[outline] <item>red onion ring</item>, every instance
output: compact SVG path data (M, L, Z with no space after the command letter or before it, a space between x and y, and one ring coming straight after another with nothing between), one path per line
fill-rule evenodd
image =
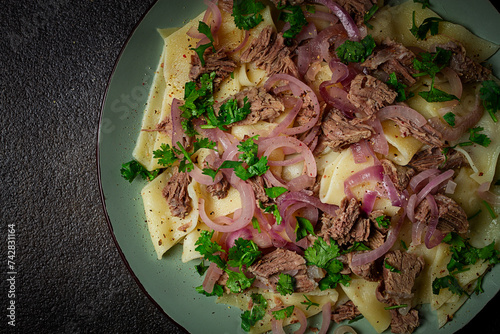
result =
M350 199L355 197L351 190L351 187L355 186L363 182L370 181L379 181L379 182L383 180L383 175L384 171L382 165L374 165L357 172L347 178L344 182L344 192L346 196Z
M306 332L307 328L307 318L303 311L299 308L298 307L294 307L294 312L300 324L300 326L298 330L293 333L296 334L302 334Z
M463 89L462 82L456 71L448 67L444 67L441 71L450 84L450 90L449 94L455 95L458 99L462 98ZM451 100L451 101L444 102L443 104L448 108L456 106L459 102L459 100L455 100Z
M330 81L323 81L319 86L319 92L324 101L330 106L334 107L339 110L348 118L352 119L354 113L356 109L354 105L350 102L346 95L348 95L346 91L336 86Z
M412 194L409 199L407 204L406 211L407 215L409 219L412 223L415 223L415 210L418 204L417 203L417 196L416 194Z
M442 183L446 181L454 175L454 170L450 169L437 176L431 180L429 182L417 195L417 201L416 205L418 205L427 195L433 191L437 190L437 189Z
M285 332L283 326L283 320L285 319L276 320L273 316L271 321L272 327L272 333L275 334L285 334Z
M368 158L373 155L365 140L362 140L358 142L351 145L350 148L353 155L354 161L357 164L363 163L367 162Z
M378 191L369 190L364 194L363 198L361 210L368 214L369 214L373 211L374 205L378 195Z
M245 34L244 38L240 44L234 49L226 53L228 54L232 54L244 48L244 47L247 43L249 39L250 34L249 30L245 30Z
M387 174L384 174L383 179L383 184L386 191L389 199L390 199L393 206L400 207L402 206L402 201L401 203L400 195L394 184L390 178Z
M360 41L360 34L359 30L354 21L344 8L335 2L330 0L313 0L310 2L317 3L323 5L331 10L333 14L337 16L347 32L350 39L354 41Z
M338 206L321 202L317 197L307 195L301 192L288 192L277 198L277 203L278 209L280 213L284 211L287 207L298 202L302 202L307 203L317 208L322 211L327 213L333 216L336 216L336 211L338 208Z
M270 137L275 137L284 132L284 130L288 128L293 122L294 120L301 108L303 103L302 99L297 99L297 100L293 108L286 116L271 132L269 136Z
M337 16L331 13L326 12L317 10L316 9L314 13L307 11L304 12L304 16L308 19L315 20L320 20L329 22L331 24L335 24L339 21Z
M428 123L424 116L417 111L405 105L391 105L385 107L381 109L377 112L377 118L381 121L388 119L401 118L411 120L412 124L417 127L421 127Z
M383 128L379 119L377 118L373 118L365 122L369 125L376 131L369 140L372 144L372 147L374 151L381 154L385 156L389 154L389 145L386 137L383 131Z
M327 333L331 323L331 317L332 309L331 302L328 302L323 305L322 310L322 324L320 330L317 334L325 334Z
M246 239L247 240L251 240L253 235L251 231L247 228L242 228L242 229L229 233L229 234L226 239L226 245L227 249L229 249L234 246L236 240L240 238Z
M211 176L210 176L203 174L203 171L195 164L193 164L193 170L187 173L195 180L195 181L201 184L208 185L213 185L217 183L222 179L222 174L218 172L213 180Z
M446 235L438 230L437 231L437 226L439 218L438 206L433 196L429 194L426 197L427 201L428 201L431 213L430 221L429 221L425 238L425 244L428 249L430 249L440 244Z
M343 63L338 59L332 58L329 63L329 67L332 72L331 83L336 83L340 82L344 80L348 77L349 73L349 69L347 65Z
M425 181L432 177L437 176L441 172L437 169L427 169L414 176L410 181L409 185L411 189L415 192L418 192L423 186L424 181Z
M212 293L215 284L218 280L222 274L223 272L216 264L212 262L207 270L206 275L202 284L203 289L208 293Z
M316 27L313 23L309 23L309 24L303 27L300 33L296 35L295 40L300 43L301 42L308 39L314 38L318 35Z

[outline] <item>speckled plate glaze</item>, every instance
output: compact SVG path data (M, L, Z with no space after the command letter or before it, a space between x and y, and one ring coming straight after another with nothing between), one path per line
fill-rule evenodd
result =
M163 46L162 40L156 28L179 27L205 9L202 0L190 1L159 0L146 14L131 35L123 49L110 80L101 115L98 144L98 162L102 199L110 229L123 259L138 283L147 295L171 318L190 333L244 333L240 327L240 310L223 305L215 304L214 298L207 298L196 293L194 287L200 285L201 281L192 263L184 264L180 261L182 248L176 247L167 253L162 260L157 260L146 225L140 190L145 185L144 181L135 181L131 184L121 178L119 170L123 162L129 161L141 126L142 115L149 89ZM460 23L481 37L500 44L500 15L488 1L443 0L431 1L433 9L449 21ZM496 266L484 279L484 293L471 298L458 312L453 320L438 331L434 314L427 308L422 309L422 325L415 333L453 333L461 328L474 317L499 290L500 266ZM361 320L352 325L361 334L375 333L367 321ZM497 53L491 60L497 77L500 73L500 54ZM314 317L308 322L312 326L320 327L321 317ZM330 332L337 326L331 325Z

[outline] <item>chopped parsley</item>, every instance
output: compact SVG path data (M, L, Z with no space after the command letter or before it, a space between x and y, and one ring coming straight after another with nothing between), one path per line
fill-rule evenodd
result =
M292 305L285 308L279 309L281 310L272 311L272 313L273 317L277 320L282 320L289 317L293 314L294 308L294 306Z
M287 191L288 191L286 188L282 187L272 187L270 188L265 188L264 190L267 196L271 198L276 198L278 197Z
M379 7L377 4L376 4L372 6L369 11L366 12L363 18L364 22L364 23L369 29L373 29L373 26L367 22L374 16L374 14L378 11Z
M200 263L197 265L195 265L195 268L197 272L200 276L203 276L207 270L208 270L209 266L205 265L203 258Z
M376 45L372 35L368 35L359 42L347 40L336 49L337 56L339 57L341 61L345 63L354 62L364 62L372 53Z
M260 251L255 243L251 240L247 240L242 238L235 239L235 245L229 249L228 258L228 266L233 267L239 267L241 271L244 266L249 266L254 263L257 258L261 255L261 251Z
M491 218L493 219L497 218L497 215L494 210L490 205L489 203L483 200L483 204L486 208L488 212L489 213Z
M486 147L488 147L491 142L491 139L485 134L483 134L477 133L484 130L484 128L480 127L476 127L468 130L469 132L469 141L460 143L458 145L462 147L465 146L470 146L474 144L477 144Z
M451 111L443 115L443 118L450 126L454 127L455 125L455 114Z
M194 50L198 56L203 67L204 66L205 66L204 54L205 52L208 48L212 48L212 50L216 50L213 44L214 40L213 35L212 37L211 28L204 22L199 20L198 31L199 32L203 34L208 38L210 42L206 44L201 45L196 48L190 48L190 50Z
M390 271L390 272L401 273L401 271L390 264L386 261L384 261L384 267Z
M279 4L277 7L280 11L279 18L282 21L290 23L290 28L283 33L283 38L293 38L299 33L300 33L303 27L308 24L308 23L300 6L285 5L280 6Z
M397 305L386 307L383 308L386 310L391 310L395 309L404 308L408 306L407 304L400 304L402 305Z
M443 277L435 279L432 284L432 288L433 294L439 294L440 290L446 288L448 288L453 294L457 294L461 296L465 291L460 285L458 281L455 276L451 275L448 275Z
M375 220L379 227L384 228L388 228L391 224L391 219L384 215L382 215L377 217L376 216Z
M315 235L314 230L314 228L312 224L308 219L301 217L297 216L296 219L297 223L296 224L295 230L296 236L296 241L298 241L306 237L307 237L308 234Z
M253 28L259 24L264 19L260 13L265 7L263 3L253 0L233 0L233 11L232 15L234 19L235 25L240 29L245 30L249 30Z
M227 131L226 126L242 120L246 119L247 115L251 113L250 104L246 96L243 101L243 105L240 109L236 100L232 99L227 100L224 104L221 105L217 115L215 115L213 108L208 110L206 116L207 124L200 127L205 128L213 128L217 127L223 131Z
M405 101L410 98L414 96L413 92L408 93L408 95L406 94L405 89L406 87L407 89L407 85L400 83L397 79L396 73L392 72L389 76L389 81L385 82L389 85L393 87L393 88L397 93L396 101L401 102Z
M429 17L424 20L421 25L417 27L415 20L415 10L413 13L412 29L411 27L410 32L419 40L425 40L428 32L433 36L438 34L439 22L444 21L440 18L436 17Z
M228 275L228 279L226 283L226 287L233 293L239 293L246 289L250 287L255 279L256 278L249 278L243 273L245 272L238 272L227 269L225 271Z
M246 311L241 314L241 328L246 332L250 331L251 327L255 325L258 321L263 319L265 315L268 304L267 300L261 295L256 293L251 294L252 304L252 309Z
M251 222L254 229L255 229L259 232L257 233L261 233L261 228L259 223L257 219L258 218L253 217Z
M209 293L204 290L203 286L199 286L194 289L199 293L204 295L208 297L215 296L222 297L223 295L223 286L219 285L220 284L215 284L213 288L213 289L212 293Z
M153 157L158 159L158 163L164 167L168 167L172 165L177 161L179 161L178 171L183 172L189 172L193 170L194 164L191 158L193 154L201 148L215 149L216 142L211 141L207 138L201 138L194 142L193 147L193 151L189 152L182 146L180 142L177 143L178 148L162 143L158 150L153 151ZM178 156L182 156L183 158L179 160Z
M279 212L279 210L276 204L272 204L266 207L263 204L260 200L259 202L259 207L266 213L274 214L273 215L275 218L276 224L279 225L282 223L282 218Z
M226 253L218 243L211 240L215 231L208 232L210 231L202 230L200 236L195 243L196 248L194 249L198 252L207 260L212 262L216 264L219 268L224 269L226 268L226 262L222 259L220 255L214 253Z
M350 247L341 253L344 254L346 254L351 252L360 251L371 250L371 248L364 244L360 242L355 241L351 247Z
M494 122L498 121L495 114L500 108L500 88L498 84L492 80L487 80L482 82L482 86L480 89L480 97L483 101L483 105L490 115Z
M121 165L120 172L122 177L131 183L137 176L141 176L144 179L151 181L158 176L160 169L149 171L141 164L137 160L132 160L128 162Z
M279 279L276 286L277 291L282 295L289 295L293 294L295 287L295 278L290 275L282 273L279 274Z
M444 102L454 100L459 100L459 98L452 94L447 93L437 88L432 84L430 89L429 91L419 92L419 95L423 98L428 102Z
M306 311L309 310L310 307L313 306L319 307L319 304L311 301L305 294L303 295L305 299L303 302L301 302L302 305L306 305L307 307L306 306Z
M430 0L413 0L414 3L421 3L422 5L422 9L424 9L430 7Z
M408 246L406 244L403 240L400 240L401 247L405 250L408 250Z

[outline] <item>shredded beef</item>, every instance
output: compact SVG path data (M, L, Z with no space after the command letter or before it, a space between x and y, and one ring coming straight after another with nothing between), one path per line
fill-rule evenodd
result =
M389 39L385 39L379 47L376 48L371 56L364 62L361 65L373 71L379 69L386 73L387 77L394 72L399 80L403 81L406 85L410 86L414 84L416 81L412 74L416 72L413 67L413 59L415 58L415 54L400 43L395 42Z
M262 30L258 37L253 40L250 45L242 54L240 60L245 63L254 62L257 67L265 70L270 77L272 74L283 73L298 77L298 71L297 67L291 58L292 54L292 48L287 46L284 44L285 40L282 33L275 34L272 26L268 26Z
M323 138L324 144L332 148L333 150L338 151L342 150L348 147L352 144L371 137L374 131L372 127L366 124L362 123L357 119L349 120L342 115L340 111L332 108L325 116L321 125L321 129L323 134Z
M407 164L416 170L416 172L421 172L428 169L444 169L442 170L461 168L459 167L468 166L467 160L462 153L451 148L449 148L445 156L440 148L436 147L431 147L424 150L418 152L414 155L412 160Z
M219 1L218 5L220 9L226 11L224 12L232 13L233 9L233 0L219 0Z
M361 265L355 266L351 265L353 253L349 253L347 254L349 265L349 267L353 273L362 278L368 281L372 281L373 282L381 280L380 264L376 261L371 262Z
M256 263L249 267L248 271L255 275L256 279L260 281L270 289L276 291L276 286L279 279L279 274L282 273L287 274L295 278L296 282L295 289L296 292L308 292L313 290L317 287L317 283L313 279L308 276L306 261L302 256L292 251L281 248L279 248L265 255Z
M392 309L394 310L390 310L391 316L391 333L400 333L409 334L413 332L420 324L418 311L415 309L411 309L407 314L403 315L396 309Z
M393 305L411 304L411 300L413 297L413 288L416 278L424 268L425 263L422 257L417 257L416 255L400 251L401 250L395 250L387 253L384 258L383 278L377 290L377 298L382 302ZM390 270L392 266L393 271Z
M207 191L209 192L211 196L216 197L219 199L222 199L226 197L228 193L230 187L229 183L225 177L221 177L223 178L217 183L212 185L208 185L207 187Z
M229 99L235 99L240 109L244 104L244 98L247 97L250 104L250 109L251 111L244 120L229 124L228 127L235 125L247 125L254 124L261 120L272 120L278 116L284 110L284 106L282 102L274 96L269 93L262 87L258 88L252 87L253 88L246 89L227 99L213 105L217 114L221 105Z
M379 247L383 244L385 243L386 234L375 228L373 228L366 244L369 248L374 249L378 248ZM372 222L372 226L377 224L375 223L374 225Z
M400 132L403 137L412 136L422 142L431 146L439 147L443 147L445 143L440 132L435 129L428 123L419 128L411 119L405 118L403 114L399 115L391 118L398 126Z
M191 199L189 196L187 188L191 181L191 178L186 172L180 173L176 170L173 174L164 188L162 192L163 197L165 198L169 206L172 215L176 217L183 218L188 215L191 210Z
M347 96L351 103L358 108L363 111L369 116L373 115L378 110L384 107L384 106L392 104L397 96L397 93L391 89L383 82L370 75L359 74L352 80L349 92Z
M441 48L452 51L452 55L449 66L452 69L459 75L464 83L475 82L483 81L488 79L491 74L491 70L474 61L466 55L466 51L463 45L450 41L446 44L438 46Z
M354 19L357 25L360 26L364 23L364 17L366 14L377 1L375 0L335 0L338 4L344 8Z
M236 62L228 57L225 51L221 49L214 53L207 49L204 54L205 66L203 66L197 54L191 56L191 62L192 66L189 75L190 80L197 81L203 74L208 73L215 72L216 74L214 81L214 86L218 87L222 81L230 75L236 68Z
M254 176L250 178L247 181L251 186L255 194L255 196L256 200L261 202L265 205L269 203L271 200L267 195L264 190L267 186L265 180L262 176Z
M361 314L355 304L350 300L349 301L341 305L335 309L332 313L332 315L331 319L335 321L337 323L339 323L345 320L351 320L355 318Z
M437 193L434 198L438 208L438 220L437 229L443 233L454 232L462 234L468 232L469 225L466 214L462 207L452 199L442 194ZM415 210L415 218L417 222L428 224L431 216L431 211L428 200L424 198Z
M383 167L385 174L389 176L390 180L391 180L398 191L401 192L405 190L408 186L411 178L415 175L415 171L412 167L400 166L395 164L389 160L385 159L380 160Z

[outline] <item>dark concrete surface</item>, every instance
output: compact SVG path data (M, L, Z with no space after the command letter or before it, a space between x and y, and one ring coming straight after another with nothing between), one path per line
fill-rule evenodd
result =
M88 0L4 1L0 1L0 139L1 219L0 332L39 333L183 333L142 292L121 260L103 214L98 187L95 149L100 108L108 80L120 50L134 26L154 1L110 0ZM497 315L500 301L498 295L462 333L470 333L485 326L483 333L496 333L500 327L500 320ZM9 306L15 300L15 327L8 326ZM15 241L15 255L8 264L8 238ZM14 291L15 296L9 296L9 289Z

